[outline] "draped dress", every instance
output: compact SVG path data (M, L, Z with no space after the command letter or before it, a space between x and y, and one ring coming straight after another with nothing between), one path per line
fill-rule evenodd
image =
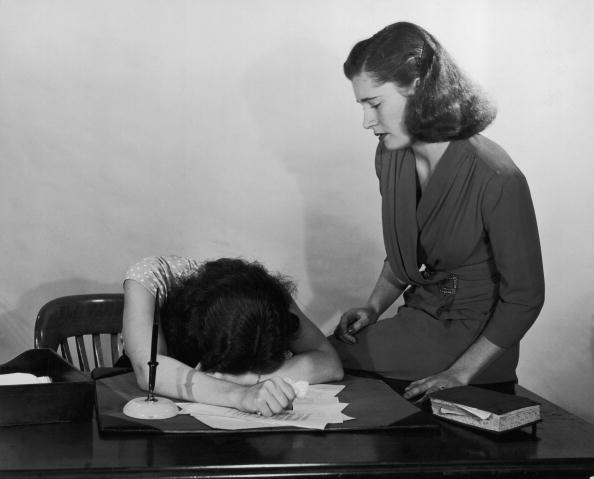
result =
M538 316L544 301L544 277L538 230L531 196L525 177L502 148L480 134L468 139L451 141L421 195L419 186L413 149L387 150L380 142L376 154L376 167L382 198L382 221L387 260L396 277L409 286L404 293L404 303L393 317L383 319L358 333L356 345L334 342L346 368L371 371L385 377L407 380L419 379L445 370L482 334L493 343L504 349L503 353L471 381L476 384L515 381L519 354L519 342Z

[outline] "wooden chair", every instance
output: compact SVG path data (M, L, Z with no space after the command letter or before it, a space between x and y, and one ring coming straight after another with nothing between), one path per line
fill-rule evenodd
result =
M63 358L82 371L90 371L90 363L85 344L85 336L90 339L92 346L94 363L95 367L106 366L112 366L121 355L122 351L121 331L124 300L124 294L87 294L60 297L46 303L40 310L36 320L34 334L34 348L50 348L61 353ZM101 334L105 340L109 337L111 355L108 361L104 359ZM73 337L78 359L78 367L73 361L68 339Z

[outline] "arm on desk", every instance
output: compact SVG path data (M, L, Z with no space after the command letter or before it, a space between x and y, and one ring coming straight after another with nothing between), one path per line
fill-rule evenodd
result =
M157 355L158 369L155 385L155 393L188 401L232 407L249 412L258 412L268 416L286 409L293 401L295 394L291 386L281 379L276 377L266 381L251 385L242 385L216 378L195 369L167 355L167 349L162 330L159 328L159 339ZM150 350L154 308L154 298L146 288L134 281L128 280L124 282L125 301L123 323L123 335L126 353L131 361L139 386L146 390L148 385Z

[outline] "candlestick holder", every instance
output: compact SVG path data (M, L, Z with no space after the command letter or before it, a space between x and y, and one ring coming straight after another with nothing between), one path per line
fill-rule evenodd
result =
M135 398L127 402L123 409L123 413L128 416L139 419L165 419L173 417L177 415L179 411L178 407L172 400L162 397L158 397L154 395L154 390L156 378L156 370L159 363L156 361L160 316L159 293L157 289L155 303L151 344L151 353L149 363L149 376L148 393L146 397L141 397Z

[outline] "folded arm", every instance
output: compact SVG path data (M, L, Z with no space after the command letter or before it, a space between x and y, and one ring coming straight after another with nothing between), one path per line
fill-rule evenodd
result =
M293 301L290 309L299 319L299 329L296 337L291 343L290 347L293 354L278 370L261 378L268 378L272 376L287 377L296 380L306 380L310 383L317 383L334 381L342 379L343 375L342 365L337 353L317 326L313 324Z
M341 380L344 376L342 365L337 353L318 327L313 324L293 301L289 310L299 318L299 328L296 336L290 344L291 357L284 362L279 369L268 374L259 375L251 372L239 375L223 374L216 373L212 376L240 384L251 384L275 377L288 378L296 381L305 380L311 384Z
M269 375L261 376L251 373L239 376L206 374L167 355L167 348L161 328L159 330L159 338L157 356L158 365L154 393L184 400L226 406L248 411L259 412L268 415L279 412L288 406L294 398L294 393L281 378L286 377L296 380L304 379L312 383L342 379L342 366L336 353L318 328L293 304L290 309L299 317L300 325L298 333L291 345L293 356L284 363L280 369ZM123 324L123 336L126 353L131 361L139 386L144 389L148 389L148 385L150 350L154 308L154 297L145 287L133 280L126 280L124 284L125 302Z
M158 363L154 392L158 394L187 401L197 402L230 407L250 412L256 412L268 416L280 412L290 406L295 396L294 392L288 384L278 378L252 385L242 385L216 378L195 369L168 356L162 331L160 328L157 359ZM147 289L135 281L128 280L124 282L125 301L123 323L123 334L125 350L132 364L138 384L142 389L148 389L148 385L150 350L154 308L154 297Z

